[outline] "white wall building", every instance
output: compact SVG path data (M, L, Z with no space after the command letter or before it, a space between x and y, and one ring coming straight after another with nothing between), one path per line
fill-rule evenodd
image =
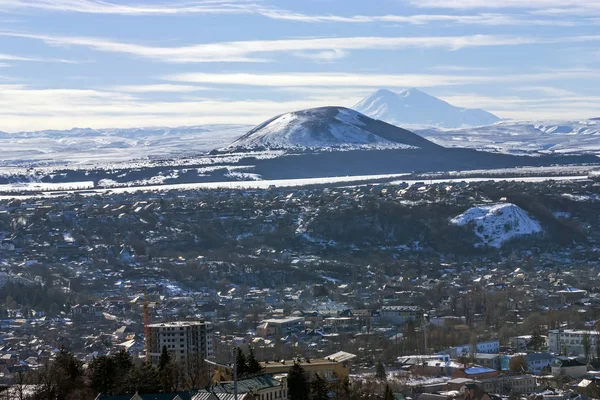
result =
M585 343L588 339L590 348L589 353L592 355L596 354L596 350L597 346L599 333L597 331L589 330L558 329L548 331L548 337L549 351L559 355L565 351L567 355L585 355Z

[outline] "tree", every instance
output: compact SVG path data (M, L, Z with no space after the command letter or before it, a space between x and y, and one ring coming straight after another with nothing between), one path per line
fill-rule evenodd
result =
M519 355L521 356L512 357L509 362L509 369L511 372L520 373L528 370L527 362L525 358L526 357Z
M249 353L247 358L246 365L247 374L257 374L262 373L264 369L261 365L256 359L253 347L249 347Z
M327 382L320 375L316 374L313 379L311 383L311 400L329 400L329 390Z
M394 400L395 398L394 394L392 390L389 385L390 384L386 384L384 391L383 398L383 400Z
M295 361L293 367L289 369L288 376L288 388L289 400L309 400L309 387L307 374L300 364Z
M101 393L107 395L112 395L116 393L114 392L115 386L115 372L114 361L111 357L105 356L101 356L96 358L95 358L89 363L87 371L86 370L91 389L97 393Z
M238 377L242 377L246 375L247 373L247 363L245 355L241 348L237 348L236 361L237 375Z
M589 361L591 357L591 339L589 334L585 333L582 338L582 344L584 352L585 360Z
M545 341L544 339L537 329L533 331L529 345L532 348L536 351L539 351L544 345Z
M158 368L160 372L161 371L171 362L171 357L165 344L162 348L161 354L159 358Z
M59 352L53 365L54 375L56 378L56 390L59 398L66 398L70 391L77 387L82 385L83 377L83 373L82 362L75 358L75 356L71 353L62 348Z
M378 380L382 381L387 380L387 376L384 364L383 363L380 359L377 363L376 367L376 371L375 376Z

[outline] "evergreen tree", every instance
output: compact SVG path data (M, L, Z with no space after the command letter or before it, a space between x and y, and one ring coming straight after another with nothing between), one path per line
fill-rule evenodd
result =
M376 367L376 371L375 376L377 379L382 381L387 380L387 376L384 364L383 363L380 359L377 363Z
M124 388L124 393L156 393L161 391L161 383L159 379L158 371L152 365L146 364L142 364L140 367L132 368L126 380Z
M394 394L392 390L389 385L390 384L386 384L383 396L383 400L394 400L395 398Z
M264 369L261 365L257 360L254 353L254 350L251 346L249 349L249 354L247 358L246 365L247 374L257 374L262 373Z
M90 387L94 392L106 395L111 395L115 394L115 387L116 369L114 365L114 361L111 357L105 356L101 356L93 359L89 364L86 372L89 380Z
M532 348L536 351L540 351L544 344L544 339L537 329L533 331L529 345Z
M311 387L311 400L329 400L329 390L327 382L317 374L316 374L310 385Z
M161 371L171 362L171 357L165 344L162 348L162 352L159 358L158 368L160 372Z
M239 379L247 374L247 363L245 355L241 348L237 348L236 363L237 371L237 375Z
M289 400L309 400L309 387L308 378L304 370L300 364L295 362L293 366L288 373L288 388Z
M83 373L82 362L75 358L73 354L61 348L50 370L50 379L53 383L53 392L57 394L57 398L67 398L70 393L75 389L83 385Z

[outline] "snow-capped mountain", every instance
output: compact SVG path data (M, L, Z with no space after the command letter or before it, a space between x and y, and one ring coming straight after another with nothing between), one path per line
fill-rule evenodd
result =
M398 149L437 148L438 146L413 133L381 121L374 120L353 110L342 107L321 107L283 114L275 117L259 125L226 147L222 151L289 150L330 150L334 149L343 150L368 149Z
M475 235L480 238L481 244L493 247L499 248L507 241L519 236L535 234L543 231L539 222L529 216L527 212L514 204L508 203L495 204L472 207L463 213L451 219L450 222L456 225L463 226L473 224Z
M589 119L591 120L573 121L503 121L488 126L456 129L442 129L438 128L416 129L416 133L444 147L465 147L488 151L518 154L536 152L563 153L595 153L600 152L600 120Z
M396 93L385 89L378 90L355 105L353 109L375 119L381 120L398 126L413 125L435 126L445 128L456 128L466 126L476 126L492 124L500 120L497 116L480 109L470 109L457 107L414 88L402 90Z

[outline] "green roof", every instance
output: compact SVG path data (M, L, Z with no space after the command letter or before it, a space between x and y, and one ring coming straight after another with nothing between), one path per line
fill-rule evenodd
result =
M280 382L272 377L271 375L261 375L256 377L238 380L238 393L247 393L254 390L258 390L266 388L275 387L281 386ZM234 389L234 382L224 382L212 388L213 392L218 393L233 393Z

